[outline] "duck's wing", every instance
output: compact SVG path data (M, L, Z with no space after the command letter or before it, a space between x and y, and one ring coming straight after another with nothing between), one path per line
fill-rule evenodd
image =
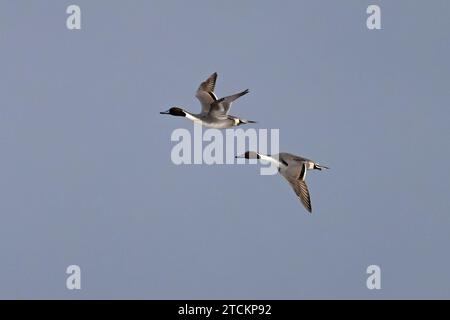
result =
M244 91L225 97L213 102L210 109L209 114L214 117L219 118L226 117L231 106L233 102L234 101L240 97L250 92L249 91L248 89L244 90Z
M294 162L301 163L305 161L312 161L312 160L299 156L289 153L287 153L283 152L285 153L280 153L280 157L283 157L286 161L291 162L291 161Z
M207 114L210 110L211 104L216 101L218 100L217 97L214 92L216 82L217 78L217 74L216 72L209 76L205 81L201 83L198 89L197 88L196 96L201 103L202 107L202 109L201 113L203 114Z
M307 210L311 213L312 211L312 207L310 198L310 194L305 180L307 165L304 161L300 166L293 166L291 163L286 170L280 172L283 176L289 183L300 200Z

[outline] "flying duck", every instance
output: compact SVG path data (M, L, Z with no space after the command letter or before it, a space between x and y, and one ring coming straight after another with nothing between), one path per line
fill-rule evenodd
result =
M238 93L218 99L214 91L217 78L217 73L213 73L208 79L201 83L196 93L196 95L202 106L201 114L193 114L179 107L173 107L164 112L159 112L162 114L168 114L174 116L178 116L185 117L194 122L199 123L207 127L220 129L229 128L249 123L255 123L255 121L247 120L230 115L228 113L233 102L240 97L248 93L248 89Z
M330 169L327 167L319 164L309 159L298 156L288 153L282 153L271 155L265 155L252 151L248 151L240 156L236 156L236 158L259 159L268 161L274 164L278 167L278 171L289 183L304 206L311 214L312 208L309 191L305 181L306 173L307 170L315 170Z

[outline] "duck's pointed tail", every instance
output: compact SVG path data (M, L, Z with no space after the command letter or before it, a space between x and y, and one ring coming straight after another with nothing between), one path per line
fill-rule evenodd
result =
M329 167L322 165L320 165L316 163L314 165L314 169L320 170L325 169L330 169Z

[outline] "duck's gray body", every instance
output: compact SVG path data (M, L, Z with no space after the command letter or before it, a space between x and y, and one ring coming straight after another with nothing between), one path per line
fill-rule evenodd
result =
M217 78L217 73L213 73L208 79L201 83L196 93L196 97L198 98L202 106L201 114L193 114L181 108L174 107L165 112L160 112L163 114L169 114L175 116L182 116L187 118L194 122L201 124L207 127L220 129L229 128L243 124L255 122L253 121L242 119L227 114L233 102L240 97L248 93L248 89L236 94L219 99L217 97L214 92L215 85Z
M302 165L305 164L307 170L317 169L321 170L323 168L329 168L320 165L310 159L288 153L281 153L277 154L271 155L271 157L276 159L286 166L286 163L289 167L289 163L292 166Z
M309 159L289 153L282 153L271 155L266 155L254 152L247 151L243 157L249 159L259 159L268 161L276 165L280 174L287 180L302 203L309 212L312 212L312 208L309 191L305 181L307 170L314 170L330 169L327 167L319 164Z
M183 111L188 115L184 116L194 122L199 123L206 127L220 129L230 128L234 126L240 126L238 125L249 123L249 121L232 116L228 115L225 117L218 117L210 115L209 113L205 114L199 113L201 114L192 114L186 111ZM250 122L253 123L253 121Z

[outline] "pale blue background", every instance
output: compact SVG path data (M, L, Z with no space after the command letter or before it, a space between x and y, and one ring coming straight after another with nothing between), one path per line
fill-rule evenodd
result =
M449 167L450 1L79 1L26 1L0 0L0 298L182 298L250 298L259 299L348 298L450 298L450 173ZM170 134L176 127L193 128L186 119L159 116L159 111L181 104L194 112L200 108L193 94L199 83L216 70L219 74L217 93L222 96L248 87L252 91L232 108L233 114L259 121L257 128L279 128L282 150L310 157L333 168L327 172L310 172L308 178L315 214L308 215L281 176L260 176L258 166L174 166L170 160ZM65 268L72 263L82 267L82 291L67 291ZM365 287L367 265L378 264L382 269L382 291L370 291ZM66 30L66 6L75 3L82 8L82 31ZM382 9L382 31L369 31L366 27L366 7L378 3Z

